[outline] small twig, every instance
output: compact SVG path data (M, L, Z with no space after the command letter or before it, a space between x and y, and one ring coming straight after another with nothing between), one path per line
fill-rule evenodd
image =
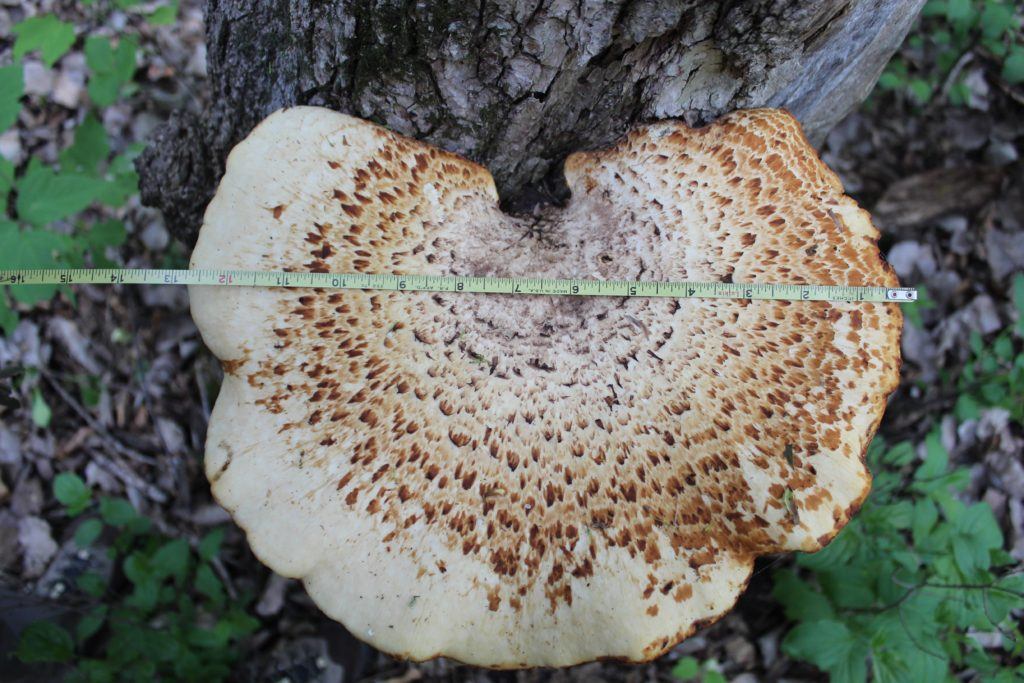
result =
M992 616L987 592L983 591L982 596L984 611L989 621L1002 636L1012 641L1013 637L1012 632L1004 629Z
M948 589L971 589L994 590L1019 597L1024 597L1024 592L1016 591L996 585L995 583L989 584L935 584L926 582L920 585L924 587Z
M201 363L194 363L194 376L196 383L205 420L209 423L211 413L208 393L205 381L205 375L202 369Z
M229 597L235 602L238 598L237 592L231 579L230 575L219 556L214 556L210 561L211 565L220 578L224 585Z
M949 93L955 81L966 65L972 61L974 57L973 49L973 45L962 54L952 67L944 80L940 93L943 98L948 98Z
M156 461L152 458L141 453L125 445L115 437L83 407L72 396L60 383L45 370L41 370L42 375L48 383L61 397L97 434L108 446L120 454L128 458L147 465L156 466Z
M941 653L936 653L923 646L912 633L907 625L903 611L903 605L900 605L897 611L900 621L905 633L916 648L926 654L937 659L944 661L945 657Z
M1006 95L1015 101L1019 104L1024 105L1024 96L1020 93L1012 86L1006 83L1000 78L996 83L997 87Z
M920 586L915 586L909 590L896 600L888 604L877 607L851 607L845 608L848 612L870 614L879 614L900 606L904 602L912 595L913 595Z
M89 449L90 460L109 472L122 481L125 485L140 491L151 500L161 504L167 502L168 498L164 492L154 485L144 480L131 470L96 450Z
M785 560L790 556L781 554L775 558L768 564L755 572L751 575L751 579L752 579L773 568Z

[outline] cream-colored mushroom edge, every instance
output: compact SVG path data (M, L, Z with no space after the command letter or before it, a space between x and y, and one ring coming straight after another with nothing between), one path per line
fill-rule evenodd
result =
M226 370L209 428L204 464L215 495L244 530L258 558L281 575L301 578L314 602L358 637L393 655L421 660L441 655L489 667L563 666L600 658L647 661L731 609L759 554L819 549L847 522L870 490L863 455L898 379L900 312L895 304L591 298L191 286L192 313L206 343ZM191 260L192 268L877 285L898 284L876 249L877 230L818 157L789 113L773 110L740 111L702 129L667 121L637 128L609 150L572 154L564 164L571 200L531 217L503 215L491 175L476 164L361 120L319 108L298 107L272 114L232 151Z

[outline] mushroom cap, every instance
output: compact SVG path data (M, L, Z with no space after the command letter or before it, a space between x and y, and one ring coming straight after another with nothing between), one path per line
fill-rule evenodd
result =
M420 660L442 655L489 667L562 666L600 658L648 661L732 608L759 554L820 549L851 517L871 487L863 456L898 379L900 314L896 304L595 298L192 286L192 313L206 343L224 364L225 378L208 428L205 467L215 495L244 530L257 557L279 574L302 579L313 601L357 636L392 655ZM572 200L530 218L504 215L490 173L474 163L364 121L320 108L297 107L272 114L232 151L192 257L192 268L874 285L898 285L875 245L879 233L810 146L793 117L781 110L740 111L702 129L665 121L635 129L609 150L572 154L564 165Z

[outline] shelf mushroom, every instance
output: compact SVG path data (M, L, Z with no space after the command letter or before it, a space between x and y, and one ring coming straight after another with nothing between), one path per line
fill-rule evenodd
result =
M648 661L728 611L744 588L757 555L823 547L853 515L871 487L863 456L898 379L900 315L896 304L594 298L193 286L191 311L207 345L222 361L226 375L208 428L205 465L215 496L245 531L254 553L278 574L301 579L318 607L362 639L393 655L420 660L440 655L495 668L568 665L600 658ZM298 107L272 114L235 148L203 224L191 268L872 285L898 284L876 248L877 230L818 157L789 113L772 109L737 112L701 129L667 121L636 128L610 150L572 154L564 164L571 200L531 217L504 215L490 174L474 163L364 121L320 108Z

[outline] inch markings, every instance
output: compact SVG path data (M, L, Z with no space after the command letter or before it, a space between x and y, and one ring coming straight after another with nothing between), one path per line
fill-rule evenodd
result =
M215 269L176 270L153 269L0 269L0 284L15 286L65 284L101 284L277 287L416 292L440 292L525 295L689 298L807 301L836 301L909 303L917 300L916 289L835 285L660 281L642 281L532 278L526 277L471 277L407 274L320 273L273 271L246 271Z

